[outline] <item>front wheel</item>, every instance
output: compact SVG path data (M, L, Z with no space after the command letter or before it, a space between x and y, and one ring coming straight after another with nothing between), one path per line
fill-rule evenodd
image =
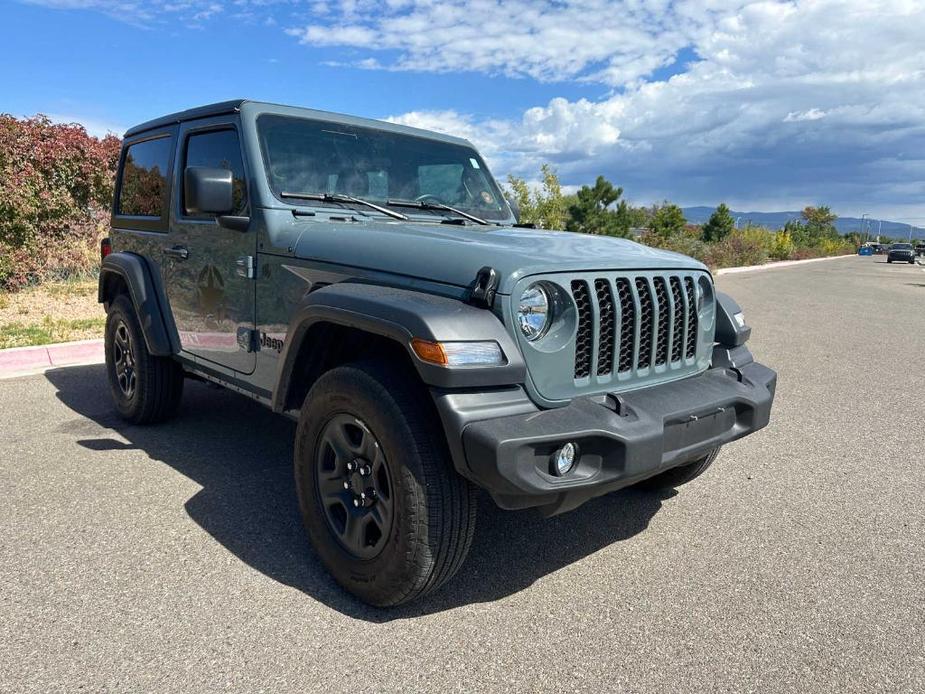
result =
M661 490L680 486L698 477L706 471L714 461L718 455L721 448L717 447L701 458L671 469L640 482L637 487L648 490Z
M453 470L437 416L426 406L429 401L413 374L386 362L373 361L335 368L320 377L307 396L300 415L295 444L295 479L301 513L309 536L323 564L340 585L365 602L377 606L391 606L407 602L439 588L458 571L470 547L475 525L475 494L470 484Z

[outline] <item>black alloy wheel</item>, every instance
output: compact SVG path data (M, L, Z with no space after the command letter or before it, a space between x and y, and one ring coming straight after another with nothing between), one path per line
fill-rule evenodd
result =
M341 546L357 559L368 560L377 557L389 539L394 513L393 484L388 464L379 442L366 423L351 414L341 413L333 416L323 428L315 458L317 468L315 477L317 497L330 529Z
M131 335L124 321L119 320L116 326L113 342L113 357L117 384L125 398L130 399L134 396L137 382L136 365Z

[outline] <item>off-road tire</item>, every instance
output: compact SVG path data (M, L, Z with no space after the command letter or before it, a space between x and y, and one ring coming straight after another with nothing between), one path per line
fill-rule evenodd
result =
M640 482L637 486L642 489L655 491L678 487L689 482L703 474L710 466L718 455L721 448L717 447L705 456L692 462L671 469Z
M105 333L105 359L110 388L116 412L125 420L134 424L148 424L164 421L176 413L181 399L184 381L184 374L179 364L169 357L155 356L149 353L132 303L127 295L121 294L111 304L108 312ZM121 386L117 373L119 357L124 350L126 335L130 349L132 368L134 372L134 388L128 392Z
M385 361L368 361L335 368L321 376L309 391L301 410L295 443L294 460L295 482L303 521L312 544L325 567L340 585L365 603L380 607L393 606L413 600L439 588L459 570L470 548L475 526L476 497L474 488L453 469L440 422L414 372ZM365 559L357 556L339 538L330 516L337 503L322 502L321 484L324 431L336 417L346 415L358 419L380 447L390 476L392 513L390 529L381 535L379 555ZM332 475L336 475L340 462L334 462Z

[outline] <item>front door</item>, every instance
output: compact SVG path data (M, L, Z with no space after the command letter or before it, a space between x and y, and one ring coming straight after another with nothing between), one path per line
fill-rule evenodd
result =
M231 215L247 216L249 211L247 177L243 161L236 118L212 118L180 126L169 231L164 242L165 287L179 334L183 351L242 373L253 373L256 362L251 335L255 325L255 282L249 269L256 255L256 233L223 228L212 215L193 215L188 212L184 200L184 172L188 166L231 169L233 176L235 209Z

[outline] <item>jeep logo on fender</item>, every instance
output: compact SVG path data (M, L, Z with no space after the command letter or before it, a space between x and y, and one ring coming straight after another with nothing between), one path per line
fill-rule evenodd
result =
M281 353L284 344L284 340L272 337L261 331L259 343L262 349L271 349Z

